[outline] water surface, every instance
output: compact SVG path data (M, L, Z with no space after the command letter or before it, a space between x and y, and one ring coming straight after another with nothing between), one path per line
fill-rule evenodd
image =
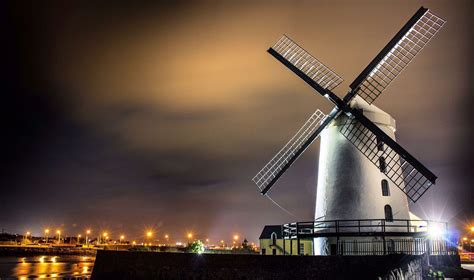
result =
M30 256L26 257L0 257L0 279L42 279L66 278L73 279L89 279L93 268L95 257L91 256Z

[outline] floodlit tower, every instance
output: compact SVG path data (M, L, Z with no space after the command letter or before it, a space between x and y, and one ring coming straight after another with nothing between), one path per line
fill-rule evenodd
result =
M408 198L415 203L435 182L437 177L395 141L395 120L389 115L372 104L377 98L425 46L446 22L422 6L350 85L350 90L342 100L332 90L344 80L287 36L283 36L268 52L302 79L319 94L332 102L335 106L327 116L318 109L296 134L264 167L253 179L263 195L268 195L268 192L280 177L314 140L321 136L321 142L315 220L322 221L374 219L381 219L383 223L392 223L397 219L409 220ZM327 254L329 250L329 241L321 237L315 244L316 254Z

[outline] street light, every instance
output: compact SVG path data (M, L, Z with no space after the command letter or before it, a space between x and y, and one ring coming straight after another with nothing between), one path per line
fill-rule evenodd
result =
M104 244L107 244L108 238L108 233L106 232L103 233L104 240Z
M58 230L56 232L58 235L58 244L60 244L61 238L61 232L62 231Z
M81 234L78 234L77 239L77 244L80 244L80 238L82 237Z
M187 234L188 239L191 241L193 237L193 235L191 232Z
M126 236L122 235L120 237L120 243L122 243L125 237Z
M88 236L91 232L91 230L89 229L87 230L86 231L86 244L88 247L89 241Z
M48 229L49 228L45 229L44 233L45 231L46 243L48 243L48 238L50 230Z
M235 241L239 240L239 235L237 234L235 234L233 238L234 238Z
M28 235L29 237L30 233L28 230L25 235L24 241L25 245L28 239Z
M474 226L471 226L470 230L472 231L470 232L474 232Z
M150 240L149 239L153 236L153 232L150 230L149 229L146 233L147 239L150 241ZM151 242L150 242L150 246L151 246Z

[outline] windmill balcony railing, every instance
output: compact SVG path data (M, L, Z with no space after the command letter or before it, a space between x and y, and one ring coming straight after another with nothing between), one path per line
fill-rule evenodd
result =
M371 234L388 234L393 233L402 234L406 233L407 235L414 234L427 234L430 228L446 232L448 223L428 220L418 220L396 219L391 220L379 219L360 219L358 220L320 220L305 222L297 222L285 224L282 227L283 236L287 239L302 237L321 236L332 234Z

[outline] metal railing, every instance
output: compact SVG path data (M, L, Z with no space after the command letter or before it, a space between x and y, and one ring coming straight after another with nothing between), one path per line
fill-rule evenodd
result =
M421 255L421 254L436 255L453 255L457 254L456 248L448 246L447 240L435 239L413 238L414 239L399 239L377 240L337 240L337 255L375 255L398 254Z
M319 220L307 222L297 222L285 224L282 227L282 232L285 239L299 238L302 237L321 236L329 234L365 234L371 233L377 235L382 235L386 233L405 233L409 234L416 233L427 233L430 227L434 227L447 232L447 223L427 220L415 220L395 219L391 220L379 219L360 219L358 220Z

